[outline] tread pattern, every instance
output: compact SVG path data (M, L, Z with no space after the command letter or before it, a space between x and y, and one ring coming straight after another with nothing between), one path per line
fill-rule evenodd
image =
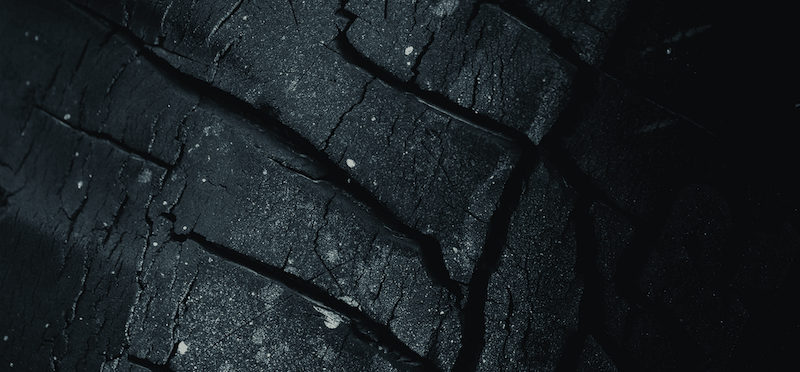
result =
M740 351L765 337L755 330L768 315L756 299L791 292L800 242L797 207L784 204L767 220L757 206L780 204L780 192L756 194L738 176L732 142L652 100L606 72L619 70L620 40L613 35L628 7L627 1L326 1L40 1L13 1L0 7L0 92L10 98L0 101L0 330L0 368L36 370L167 371L203 370L470 371L541 371L732 370L744 365Z

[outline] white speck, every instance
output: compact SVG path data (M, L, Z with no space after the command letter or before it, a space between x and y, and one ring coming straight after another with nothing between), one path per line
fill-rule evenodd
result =
M458 6L458 0L444 0L440 2L432 9L433 13L439 17L449 16L455 11Z
M79 156L79 152L75 152L74 156L77 157Z
M46 323L44 327L47 328L49 328L50 324L48 323Z
M411 62L406 62L406 63L409 67L411 64Z
M3 336L3 341L8 341L8 338L10 338L6 335Z
M444 311L440 311L440 315L444 315L446 313Z
M27 31L23 34L27 37L29 36L29 32Z
M166 206L168 203L167 201L163 201L162 205Z
M13 367L14 365L12 361L10 364L10 367Z
M30 86L30 81L26 81L25 84L26 86Z
M376 121L376 117L373 116L371 119L371 121L374 121L372 122Z
M204 178L200 180L203 182L204 184L207 180Z
M148 183L151 181L152 171L146 168L142 171L138 177L138 182L143 184Z
M35 41L38 41L39 40L39 36L37 34L34 38Z
M158 243L157 242L153 242L152 245L154 246L158 246Z
M78 189L81 189L83 185L83 181L79 181L77 184Z
M267 175L268 173L268 172L265 168L262 172L263 175Z
M334 312L330 310L317 306L313 306L315 310L321 313L325 317L324 322L325 326L330 329L334 329L338 327L344 320L341 316Z
M182 228L184 231L188 229L188 227L187 226L183 226Z
M181 341L178 346L178 351L181 355L185 354L188 350L188 346L185 342Z
M413 51L414 50L413 46L410 46L404 49L406 50L404 51L405 55L410 55Z
M351 297L349 296L344 296L340 298L339 299L343 301L349 305L354 307L358 307L359 305L357 301Z
M197 145L196 143L194 147L196 148L199 148L200 144L199 146L199 142Z
M63 118L65 120L69 120L71 117L72 116L68 113L64 115Z
M666 53L666 54L670 55L668 54L671 54L672 50L671 52L671 48L667 48Z
M347 159L346 162L347 166L351 168L354 168L356 166L356 162L355 161L351 159Z
M247 20L248 18L248 16L246 15L242 17L243 20Z

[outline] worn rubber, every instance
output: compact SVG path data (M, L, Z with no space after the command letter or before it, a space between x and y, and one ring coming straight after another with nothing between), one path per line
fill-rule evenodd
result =
M796 177L784 176L798 166L784 127L797 121L797 101L735 86L717 67L731 60L713 50L739 36L732 22L712 11L714 2L432 0L398 1L27 0L2 2L0 12L0 370L73 371L697 371L766 370L796 363L798 256L800 244Z

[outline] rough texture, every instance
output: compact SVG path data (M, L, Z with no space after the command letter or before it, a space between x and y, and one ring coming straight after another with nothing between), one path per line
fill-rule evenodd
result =
M446 265L459 281L468 281L470 273L469 263L476 259L486 231L486 221L494 209L502 184L517 156L507 140L445 115L385 85L337 54L335 39L344 20L336 14L338 3L329 1L310 1L299 3L263 4L246 2L224 5L217 2L160 4L141 3L119 24L130 29L146 46L174 67L242 100L264 113L269 113L302 136L314 147L323 152L380 201L407 226L434 236L447 254ZM194 28L186 30L169 17L170 13L185 14ZM459 172L469 164L470 174ZM162 14L164 21L154 17L149 14ZM103 14L114 20L111 13Z
M574 228L568 221L575 199L574 195L561 184L556 177L540 165L527 181L517 211L512 217L507 245L504 249L496 270L489 281L486 306L486 345L480 357L477 370L486 371L553 370L560 358L568 337L578 329L578 305L581 295L582 285L574 270L577 251L575 243Z
M98 1L36 0L0 4L0 369L50 371L311 371L680 371L777 370L793 363L797 346L800 225L793 157L781 128L793 123L757 104L787 99L737 88L730 77L709 78L720 65L742 75L755 69L732 58L697 59L709 53L695 49L717 40L728 46L741 34L688 2L432 1ZM722 100L735 94L754 105L743 109ZM762 71L781 71L767 52Z
M548 40L493 5L482 5L470 2L442 1L432 4L425 1L384 6L383 2L371 1L348 2L346 9L354 13L353 25L347 29L347 39L360 53L397 78L412 83L412 89L437 92L463 107L525 133L535 143L540 142L557 118L570 85L574 68L548 50Z
M598 0L576 1L538 0L525 0L523 5L533 12L550 26L557 30L561 35L574 43L573 48L578 54L582 60L591 65L598 65L602 62L604 54L611 44L611 39L620 20L624 16L627 0Z

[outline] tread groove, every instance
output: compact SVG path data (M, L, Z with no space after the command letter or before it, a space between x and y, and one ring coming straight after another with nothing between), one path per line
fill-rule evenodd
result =
M181 87L197 94L228 111L240 114L251 122L267 131L297 153L307 157L323 168L328 173L317 180L327 182L349 194L360 206L368 211L395 234L399 234L401 239L414 241L418 246L427 272L436 283L444 287L459 300L464 297L456 282L450 277L441 254L441 246L437 239L403 223L367 189L351 178L348 173L333 162L327 155L298 133L277 119L274 108L268 107L258 108L208 83L180 71L155 53L150 45L138 38L128 29L118 25L94 11L78 4L71 3L88 17L101 21L117 32L129 43L135 46L143 58L150 62L165 76Z
M525 183L533 172L538 164L539 157L531 143L529 147L525 147L519 161L513 169L503 190L498 205L490 219L488 230L483 248L470 281L467 301L462 313L462 345L452 369L454 371L474 371L478 364L481 353L485 345L485 306L488 294L488 286L492 273L496 270L508 237L512 216L519 206Z
M347 31L356 19L356 15L342 8L336 13L347 18L348 23L334 40L332 50L338 53L347 62L357 67L391 87L410 96L424 104L448 116L456 119L474 127L491 133L497 136L507 138L513 141L522 141L528 137L520 131L502 124L493 119L457 104L440 93L423 90L413 82L404 82L359 52L347 37Z
M327 294L324 290L280 269L266 264L258 260L211 241L194 231L190 231L187 235L178 235L172 232L172 240L180 242L190 240L196 243L209 254L236 265L247 269L259 275L272 280L311 302L324 306L350 319L354 332L361 340L389 351L386 356L395 367L401 370L440 371L437 367L429 360L415 352L396 337L388 327L378 323L356 308L339 299Z

